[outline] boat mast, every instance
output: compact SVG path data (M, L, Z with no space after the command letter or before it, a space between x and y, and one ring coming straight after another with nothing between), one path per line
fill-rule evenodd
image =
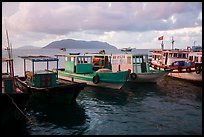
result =
M12 47L9 41L9 38L7 28L6 29L7 42L8 46L7 45L6 49L8 53L9 61L8 60L9 64L10 74L14 79L14 71L13 66L12 53Z

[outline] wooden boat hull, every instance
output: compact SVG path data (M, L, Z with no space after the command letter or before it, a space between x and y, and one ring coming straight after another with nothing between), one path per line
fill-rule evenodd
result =
M22 90L26 92L31 94L32 99L36 99L47 103L59 103L72 104L76 102L76 99L79 94L81 90L83 90L86 85L85 83L76 83L68 81L60 80L59 80L57 85L56 87L40 88L33 87L28 85L25 81L25 77L16 77L16 85Z
M180 73L177 69L176 71L176 69L169 73L168 74L167 76L176 78L186 80L198 82L202 82L202 69L197 75L195 68L192 68L190 72L186 72L188 71L186 69L182 69ZM156 70L152 67L151 68L152 70ZM163 69L165 68L160 68Z
M86 85L97 87L101 87L115 89L121 89L121 88L127 80L127 76L128 76L128 72L125 71L123 75L125 76L124 78L125 79L117 79L117 78L111 81L111 80L113 77L108 78L104 75L108 75L104 73L96 73L98 74L100 78L100 82L96 84L93 83L93 78L95 75L95 73L91 74L75 74L67 72L63 70L58 70L59 78L67 80L71 80L77 82L85 82L88 84ZM127 75L126 77L125 75Z
M129 78L128 83L156 83L162 78L170 72L171 71L159 71L157 72L150 72L146 73L148 72L141 74L143 73L135 74L137 75L136 79L132 80L133 79Z
M193 81L196 81L201 82L202 80L202 71L198 74L194 71L192 72L176 72L172 73L174 72L168 74L168 76L177 78L182 79Z

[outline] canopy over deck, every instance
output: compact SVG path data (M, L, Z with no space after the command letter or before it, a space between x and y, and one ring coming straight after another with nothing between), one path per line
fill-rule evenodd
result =
M49 69L49 63L48 62L55 61L57 62L57 69L56 67L57 75L57 79L58 77L58 63L59 59L57 58L55 58L47 56L40 55L38 56L17 56L19 57L23 59L24 59L24 73L26 73L26 64L25 60L29 60L32 61L32 72L34 76L34 63L37 62L47 62L47 69L48 71Z
M54 61L58 61L59 59L47 56L43 56L41 55L39 56L18 56L18 57L28 60L35 62L43 62Z

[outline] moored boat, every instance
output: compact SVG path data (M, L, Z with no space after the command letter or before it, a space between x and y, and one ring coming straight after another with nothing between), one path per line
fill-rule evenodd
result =
M24 115L24 110L26 106L30 96L29 94L24 92L17 87L15 85L15 81L14 76L12 70L13 63L13 59L11 58L2 58L2 63L5 62L9 65L6 65L11 69L6 69L9 70L5 73L2 73L2 93L1 97L2 103L2 125L5 126L9 125L9 124L22 121L24 119L25 121L26 117Z
M161 70L170 69L173 71L167 75L169 76L174 77L181 79L182 79L201 82L202 80L202 52L200 51L193 51L189 46L187 49L181 50L177 49L165 50L153 50L152 53L151 68L155 70Z
M138 82L143 83L157 83L159 80L170 72L170 70L151 70L149 65L148 58L148 54L113 54L111 59L112 63L112 70L115 71L119 71L128 70L130 74L129 76L128 83L134 83Z
M48 103L58 103L73 104L75 101L81 90L83 90L86 85L86 83L77 83L69 81L66 81L58 78L58 72L54 72L50 70L49 69L49 62L53 62L51 61L57 62L57 71L58 69L58 59L47 56L18 56L23 59L24 59L24 68L25 76L19 77L15 77L16 81L16 85L22 90L23 90L31 95L33 99L37 99ZM34 63L36 63L37 62L47 62L47 69L43 70L34 70ZM26 71L25 65L26 60L28 60L32 62L32 71Z
M126 48L122 48L121 51L124 52L131 52L132 50L132 48L130 47Z
M24 115L24 110L27 104L27 102L29 99L30 95L24 92L17 87L16 87L15 83L14 72L14 68L12 54L12 47L10 41L9 43L9 38L7 30L6 31L8 45L6 48L6 49L8 53L8 57L6 57L2 58L2 65L6 63L6 73L5 70L2 70L2 92L1 96L2 104L2 121L3 131L6 127L10 127L15 123L23 122L26 118L25 113Z
M108 59L107 57L99 56L102 54L98 55L100 58L94 58L93 55L56 55L54 56L60 57L64 57L65 59L65 67L64 69L60 69L58 70L59 76L60 78L72 80L76 82L85 82L90 86L102 87L116 89L120 89L124 84L127 80L128 75L128 71L112 72L111 69L105 68L105 65L108 64Z

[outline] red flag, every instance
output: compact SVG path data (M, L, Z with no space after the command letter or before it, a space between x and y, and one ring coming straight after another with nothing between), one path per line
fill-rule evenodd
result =
M163 40L163 36L159 37L158 36L158 40Z

